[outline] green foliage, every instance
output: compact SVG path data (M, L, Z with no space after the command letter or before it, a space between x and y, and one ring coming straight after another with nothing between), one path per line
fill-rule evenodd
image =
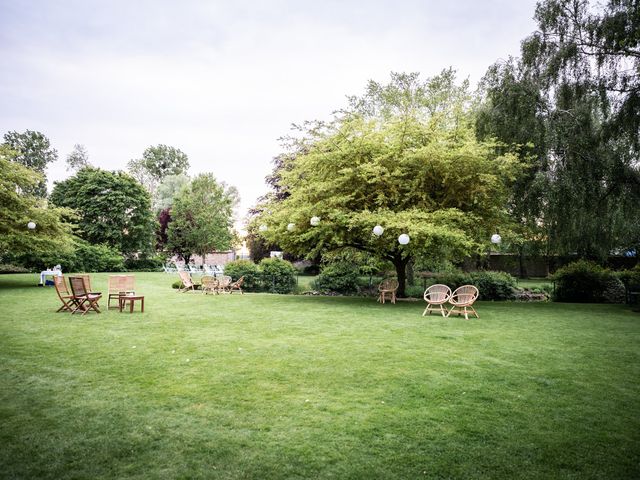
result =
M34 271L39 271L50 268L54 265L60 264L63 272L116 272L125 271L124 263L122 255L112 247L102 244L92 244L76 238L73 243L73 248L69 250L65 251L37 253L38 252L31 252L11 257L15 263L18 263Z
M63 215L70 213L62 209L49 207L42 199L34 197L31 193L41 180L42 176L36 172L12 160L16 154L5 146L0 145L0 256L11 255L15 256L28 253L40 255L52 252L65 252L71 250L71 226L63 221ZM29 222L34 222L36 226L35 230L29 230L27 226Z
M594 303L608 302L613 303L621 303L624 299L624 286L614 272L604 268L593 262L583 260L579 260L557 270L553 276L556 286L554 300L561 302Z
M88 153L84 145L76 144L73 148L72 152L68 155L66 159L67 169L75 172L79 170L90 166Z
M322 292L334 292L349 295L357 292L359 284L359 270L358 266L347 262L336 262L324 266L313 284L313 288Z
M180 174L178 175L169 175L165 177L159 185L153 197L153 207L155 211L160 211L166 209L170 209L181 190L187 187L191 181L189 176L185 174Z
M172 284L172 288L175 289L183 289L184 287L184 285L182 281L178 280L179 281L174 281Z
M435 284L444 284L450 287L452 291L461 286L466 285L473 285L477 287L480 295L478 300L509 300L514 298L514 293L517 288L517 282L515 278L509 274L504 272L490 271L480 271L470 273L458 272L454 272L437 275L429 279L427 286Z
M233 209L238 201L236 189L217 182L212 173L207 173L196 176L190 184L181 190L176 198L170 212L171 220L168 224L167 231L167 248L187 260L194 254L198 254L203 257L214 250L223 251L230 248L235 237L232 231L233 219Z
M619 279L623 282L623 284L627 286L634 285L640 285L640 263L633 268L628 270L625 270L617 273Z
M29 269L24 267L24 266L9 264L0 264L0 274L26 273L30 271Z
M179 149L160 144L158 145L149 147L144 151L141 159L131 160L128 164L128 169L131 175L135 178L153 194L156 190L157 186L168 176L186 174L189 167L189 163L187 155Z
M35 131L27 130L22 133L11 131L4 135L4 141L3 145L17 154L12 160L40 174L37 182L24 188L23 192L42 198L46 197L47 192L46 185L46 178L45 174L47 165L57 160L57 151L51 147L49 139L42 133Z
M261 278L263 290L273 293L279 293L284 294L291 293L295 290L296 284L296 277L297 271L290 262L276 258L270 258L268 259L263 259L260 263Z
M250 291L259 291L261 287L261 274L258 265L248 260L235 260L224 265L224 274L232 277L233 281L237 281L240 277L244 277L243 290Z
M417 254L433 258L456 259L485 248L491 232L508 223L504 209L508 195L508 185L518 172L518 163L513 155L496 155L494 143L476 141L466 84L456 87L453 72L447 70L441 75L421 83L416 74L393 74L390 85L383 86L372 82L363 98L351 98L351 109L327 124L312 124L303 133L303 137L294 143L285 168L278 172L278 191L284 193L261 206L262 214L256 221L269 225L264 235L268 241L279 244L285 251L311 258L323 252L349 247L365 252L374 257L393 262L400 282L399 295L403 294L407 262ZM398 246L397 237L403 233L409 234L411 240L408 246ZM377 223L386 229L379 239L370 232ZM322 218L319 226L311 227L308 220L314 215ZM289 223L296 225L293 231L286 229Z
M163 257L157 256L142 256L138 258L129 258L125 260L124 265L127 271L137 271L158 272L163 270L162 268L164 261Z
M63 181L55 183L50 199L55 205L75 209L78 221L78 236L93 244L107 244L125 255L151 251L155 222L150 209L149 195L135 179L122 172L112 172L89 167L81 169L76 175Z

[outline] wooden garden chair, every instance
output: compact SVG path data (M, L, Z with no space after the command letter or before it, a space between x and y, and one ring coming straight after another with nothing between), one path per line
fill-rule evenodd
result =
M426 289L424 293L424 299L428 304L422 315L423 316L434 311L439 311L443 317L447 317L447 310L443 305L450 300L452 293L451 289L447 285L439 284L434 284Z
M73 300L76 304L75 308L71 313L73 314L80 310L83 315L92 310L99 314L100 312L98 302L102 295L100 292L91 292L87 285L86 276L71 276L69 279L73 296Z
M242 286L244 282L244 276L241 276L237 281L233 282L229 285L229 293L233 293L234 290L239 291L242 295L243 293Z
M122 295L135 295L135 279L134 275L110 275L108 278L108 308L110 308L110 302L112 298L118 299Z
M397 280L393 278L383 280L379 285L378 288L379 293L378 302L384 304L387 296L389 296L391 303L396 304L396 293L399 285Z
M468 314L473 313L477 319L479 317L472 305L478 297L479 293L478 289L472 285L465 285L456 289L452 294L449 300L449 302L452 306L447 315L448 318L452 313L459 315L463 314L468 321Z
M201 283L202 294L217 293L218 284L218 280L214 276L210 275L202 276Z
M180 291L179 292L195 291L195 285L192 280L189 273L185 271L179 271L178 273L182 282L183 286L183 288L178 290Z
M60 275L61 276L54 276L53 279L55 289L58 296L62 303L62 306L55 312L67 311L72 312L73 308L76 304L73 294L69 291L64 276Z

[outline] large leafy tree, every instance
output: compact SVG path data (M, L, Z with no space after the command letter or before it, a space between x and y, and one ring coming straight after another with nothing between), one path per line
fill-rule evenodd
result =
M478 121L479 135L495 137L507 144L520 145L520 153L536 160L519 184L512 211L522 224L528 226L531 238L546 246L548 253L575 253L584 258L603 259L613 250L637 246L640 240L640 172L638 163L640 114L640 18L636 1L610 0L604 7L597 7L584 0L547 0L539 4L535 14L540 29L523 42L521 58L492 66L484 80L485 101L481 108Z
M188 157L185 153L178 149L167 145L159 144L160 145L148 147L143 153L142 158L131 160L128 164L129 173L148 189L154 195L158 186L167 176L184 174L188 171L189 165Z
M75 144L72 151L68 155L66 159L67 169L75 172L83 168L90 166L88 151L84 145L79 144Z
M42 179L40 174L14 162L15 152L4 146L0 146L0 256L43 255L69 251L72 247L71 226L62 220L63 214L69 214L61 209L48 207L43 199L38 198L29 193ZM35 223L35 229L31 230L26 226L31 222Z
M394 263L399 283L399 294L404 295L407 263L417 255L440 259L460 259L469 254L486 248L490 235L497 228L508 224L504 209L509 195L508 184L517 171L517 162L511 154L496 155L494 143L476 141L467 84L456 85L454 72L448 69L440 75L422 82L417 74L393 74L388 86L371 81L364 96L350 98L350 108L339 113L332 122L307 124L297 150L279 174L278 186L281 196L266 201L259 220L269 227L263 235L292 253L314 256L321 252L352 248ZM379 223L385 230L381 238L372 235L372 228ZM403 233L411 236L409 245L399 245L398 236ZM311 227L309 219L314 216L320 217L319 225Z
M29 193L42 198L46 197L47 193L45 172L48 164L57 160L57 151L51 147L49 139L40 132L28 130L22 133L14 131L7 132L4 136L4 145L16 153L13 160L41 174L37 182L31 186L25 187Z
M76 211L78 218L78 236L92 243L103 243L115 248L123 254L128 255L140 252L148 252L151 248L155 223L150 208L149 194L135 179L123 172L114 172L88 167L82 169L74 176L55 184L50 199L55 205L71 208Z
M213 174L205 173L195 177L190 184L184 187L176 197L170 211L170 221L167 228L167 248L173 252L180 255L187 261L194 253L203 256L217 250L227 250L232 246L235 236L232 230L233 220L233 210L238 201L238 195L236 189L219 182L215 178Z

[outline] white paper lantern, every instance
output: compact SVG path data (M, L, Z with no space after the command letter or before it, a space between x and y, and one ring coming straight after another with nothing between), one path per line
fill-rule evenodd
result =
M312 226L316 226L319 225L320 221L320 217L315 216L310 219L310 223Z
M289 223L287 226L287 230L289 231L293 231L295 228L295 223Z
M27 225L28 229L33 230L36 228L36 223L32 221L29 221Z
M491 236L491 242L494 244L500 244L501 242L501 237L500 235L496 233Z
M373 234L379 237L380 236L383 234L384 230L382 226L378 225L376 225L373 229Z
M409 235L407 234L401 234L398 238L398 242L402 245L406 245L409 243L410 239Z
M259 226L259 230L260 232L264 232L268 230L268 229L267 225L263 225L265 224Z

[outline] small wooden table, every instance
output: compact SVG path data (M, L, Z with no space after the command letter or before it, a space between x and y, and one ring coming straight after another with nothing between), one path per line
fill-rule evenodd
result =
M119 311L122 312L126 302L129 302L129 313L133 313L135 301L139 299L141 308L140 312L143 313L144 311L144 296L138 295L121 295L118 297L119 303Z

